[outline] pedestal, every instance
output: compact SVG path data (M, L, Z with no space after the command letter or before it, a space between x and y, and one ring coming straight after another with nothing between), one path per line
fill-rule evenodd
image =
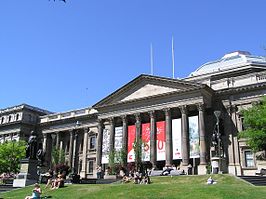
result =
M18 175L16 179L14 179L13 183L13 187L24 187L28 185L34 184L34 183L38 182L37 167L38 162L37 160L27 159L22 159L20 163L21 163L20 169L20 173Z

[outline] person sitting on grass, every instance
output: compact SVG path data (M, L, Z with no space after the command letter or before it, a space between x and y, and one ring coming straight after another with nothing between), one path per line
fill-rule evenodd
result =
M212 184L216 184L217 182L213 180L211 176L207 179L207 183L208 185Z
M26 196L25 199L40 199L41 198L41 194L42 192L39 184L37 183L35 183L34 188L32 192L32 196Z
M64 179L62 174L59 174L57 178L53 181L51 189L57 189L64 186Z

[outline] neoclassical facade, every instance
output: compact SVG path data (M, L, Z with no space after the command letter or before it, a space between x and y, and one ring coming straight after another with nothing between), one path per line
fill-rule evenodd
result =
M214 168L218 167L221 172L237 175L254 175L256 170L263 166L256 159L253 153L246 144L245 140L238 139L238 132L243 130L243 118L241 111L260 101L266 90L266 57L254 56L247 52L237 51L226 55L218 60L209 62L201 66L188 77L183 79L177 79L146 75L140 75L91 107L60 113L41 112L38 116L38 122L34 125L39 133L40 140L43 149L46 153L46 167L51 166L51 153L54 147L65 152L65 162L76 172L80 174L82 178L96 178L96 165L108 166L109 151L126 151L128 163L135 161L134 146L134 140L141 140L143 144L142 161L150 162L153 167L160 169L164 166L175 164L185 170L191 166L194 174L205 174L208 164ZM1 137L8 135L7 127L1 123L1 117L8 117L7 110L3 109L0 113L0 131Z

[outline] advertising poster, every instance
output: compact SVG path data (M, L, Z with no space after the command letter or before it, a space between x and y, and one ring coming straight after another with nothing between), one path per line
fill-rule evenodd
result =
M157 159L158 161L163 160L165 160L165 146L166 142L165 137L165 121L158 121L160 122L156 122L157 130L157 143L156 141L157 147Z
M107 164L109 160L109 149L110 137L110 133L109 129L104 129L103 132L102 148L102 164Z
M127 161L130 162L134 162L135 158L134 150L133 145L135 140L136 134L136 129L135 125L130 125L132 126L128 126L128 152Z
M173 159L182 159L182 150L181 152L182 148L181 141L182 140L181 133L181 118L177 119L173 119L172 122L172 139L173 145L172 143L173 147Z
M198 116L192 116L190 117L189 118L189 132L190 148L190 158L198 158L200 157L199 142L199 137L198 120Z
M143 144L142 149L142 161L150 161L150 123L144 123L146 124L142 124L142 140Z
M122 126L120 127L115 127L115 145L114 147L115 151L121 151L122 147Z

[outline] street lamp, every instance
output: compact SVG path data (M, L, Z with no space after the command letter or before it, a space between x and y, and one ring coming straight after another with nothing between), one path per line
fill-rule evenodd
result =
M214 114L216 117L216 135L218 143L217 144L218 156L219 160L218 158L219 164L218 162L219 168L219 173L221 173L221 135L220 131L219 122L221 120L219 120L221 113L221 111L217 111L219 110L215 111L214 110Z

